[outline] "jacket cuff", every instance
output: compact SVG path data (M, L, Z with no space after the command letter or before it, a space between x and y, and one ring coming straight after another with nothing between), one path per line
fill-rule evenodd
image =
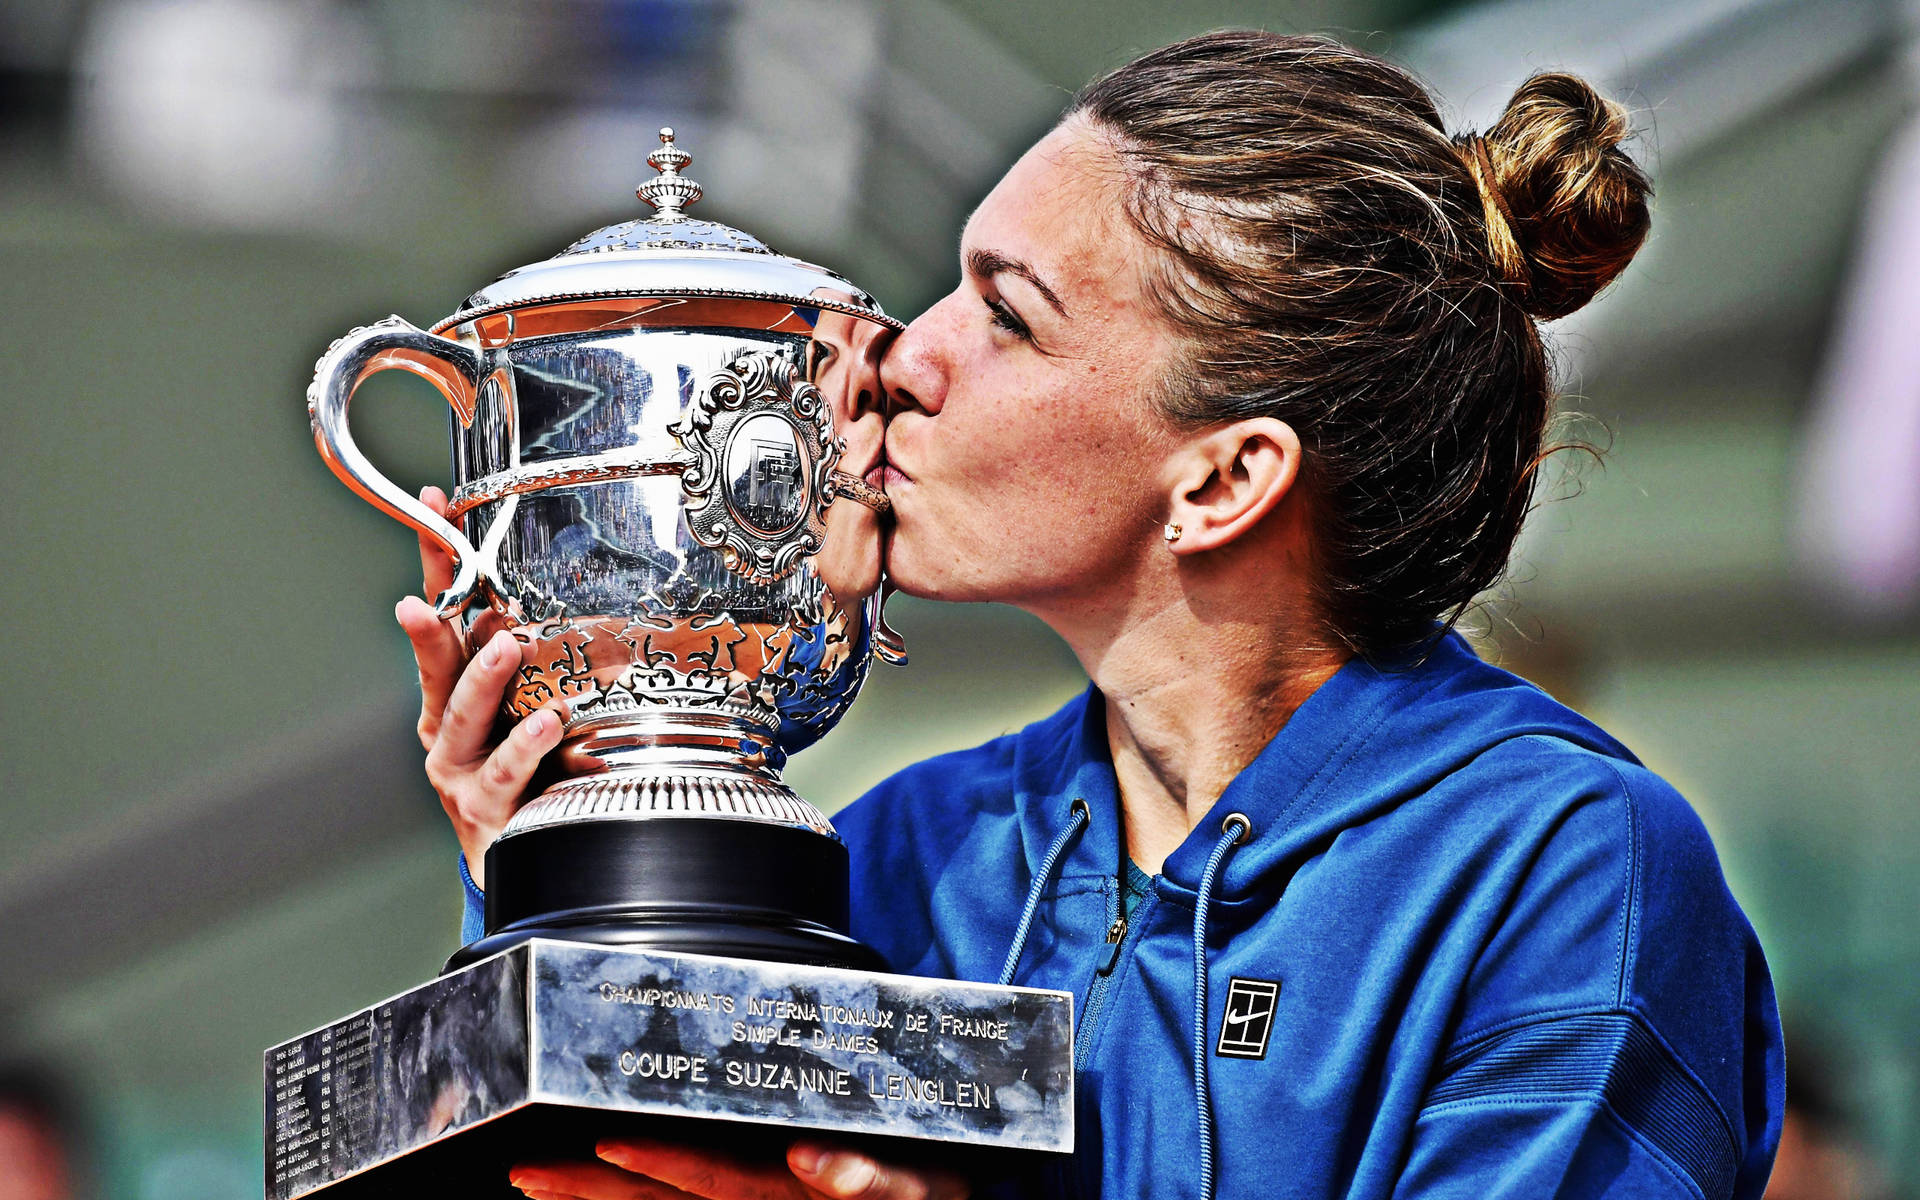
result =
M470 944L484 935L484 893L473 879L464 853L459 856L459 875L463 886L464 900L461 934L462 944Z

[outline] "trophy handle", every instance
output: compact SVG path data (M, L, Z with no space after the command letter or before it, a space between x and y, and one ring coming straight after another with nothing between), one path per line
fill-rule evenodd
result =
M453 561L453 582L433 601L436 612L443 620L452 618L473 600L483 581L479 570L480 554L460 530L381 474L359 450L348 428L348 408L358 386L371 375L387 369L405 370L427 379L442 393L464 426L470 426L476 413L478 392L485 373L481 354L457 342L425 332L396 315L374 324L355 329L334 342L318 361L308 393L309 414L316 445L327 466L354 492L381 511L413 529L445 551Z
M872 654L890 666L906 666L909 661L908 650L903 636L888 624L885 611L885 603L895 590L890 581L884 579L873 610Z

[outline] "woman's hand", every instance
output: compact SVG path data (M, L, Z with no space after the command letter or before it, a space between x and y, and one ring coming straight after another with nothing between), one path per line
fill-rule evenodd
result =
M484 887L484 853L514 813L541 758L560 742L566 709L558 702L525 718L497 745L492 742L493 725L506 688L521 663L518 643L508 631L496 630L469 662L453 625L439 619L425 599L410 595L397 604L394 615L412 643L418 665L422 696L418 733L427 752L426 773L449 816L475 882ZM424 596L435 596L450 585L452 562L438 547L421 538ZM422 490L420 501L444 515L448 499L438 488Z
M809 1142L797 1142L789 1148L784 1163L747 1164L715 1153L644 1140L620 1139L603 1141L596 1147L599 1163L525 1164L510 1171L510 1182L534 1200L778 1200L965 1200L970 1190L964 1181L950 1173L888 1166L856 1152Z

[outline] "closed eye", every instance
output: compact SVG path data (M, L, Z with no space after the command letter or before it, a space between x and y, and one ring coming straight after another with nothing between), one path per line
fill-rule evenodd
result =
M1033 337L1027 326L1002 303L996 299L983 297L983 302L991 314L990 323L1008 332L1021 340L1031 342Z

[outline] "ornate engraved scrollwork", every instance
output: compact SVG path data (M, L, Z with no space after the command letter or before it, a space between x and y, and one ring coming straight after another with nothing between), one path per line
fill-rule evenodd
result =
M699 544L721 551L728 568L756 583L770 583L785 577L824 544L826 510L835 493L829 479L839 456L825 399L817 387L801 378L793 364L777 353L747 351L712 376L672 430L691 458L680 477L689 530Z

